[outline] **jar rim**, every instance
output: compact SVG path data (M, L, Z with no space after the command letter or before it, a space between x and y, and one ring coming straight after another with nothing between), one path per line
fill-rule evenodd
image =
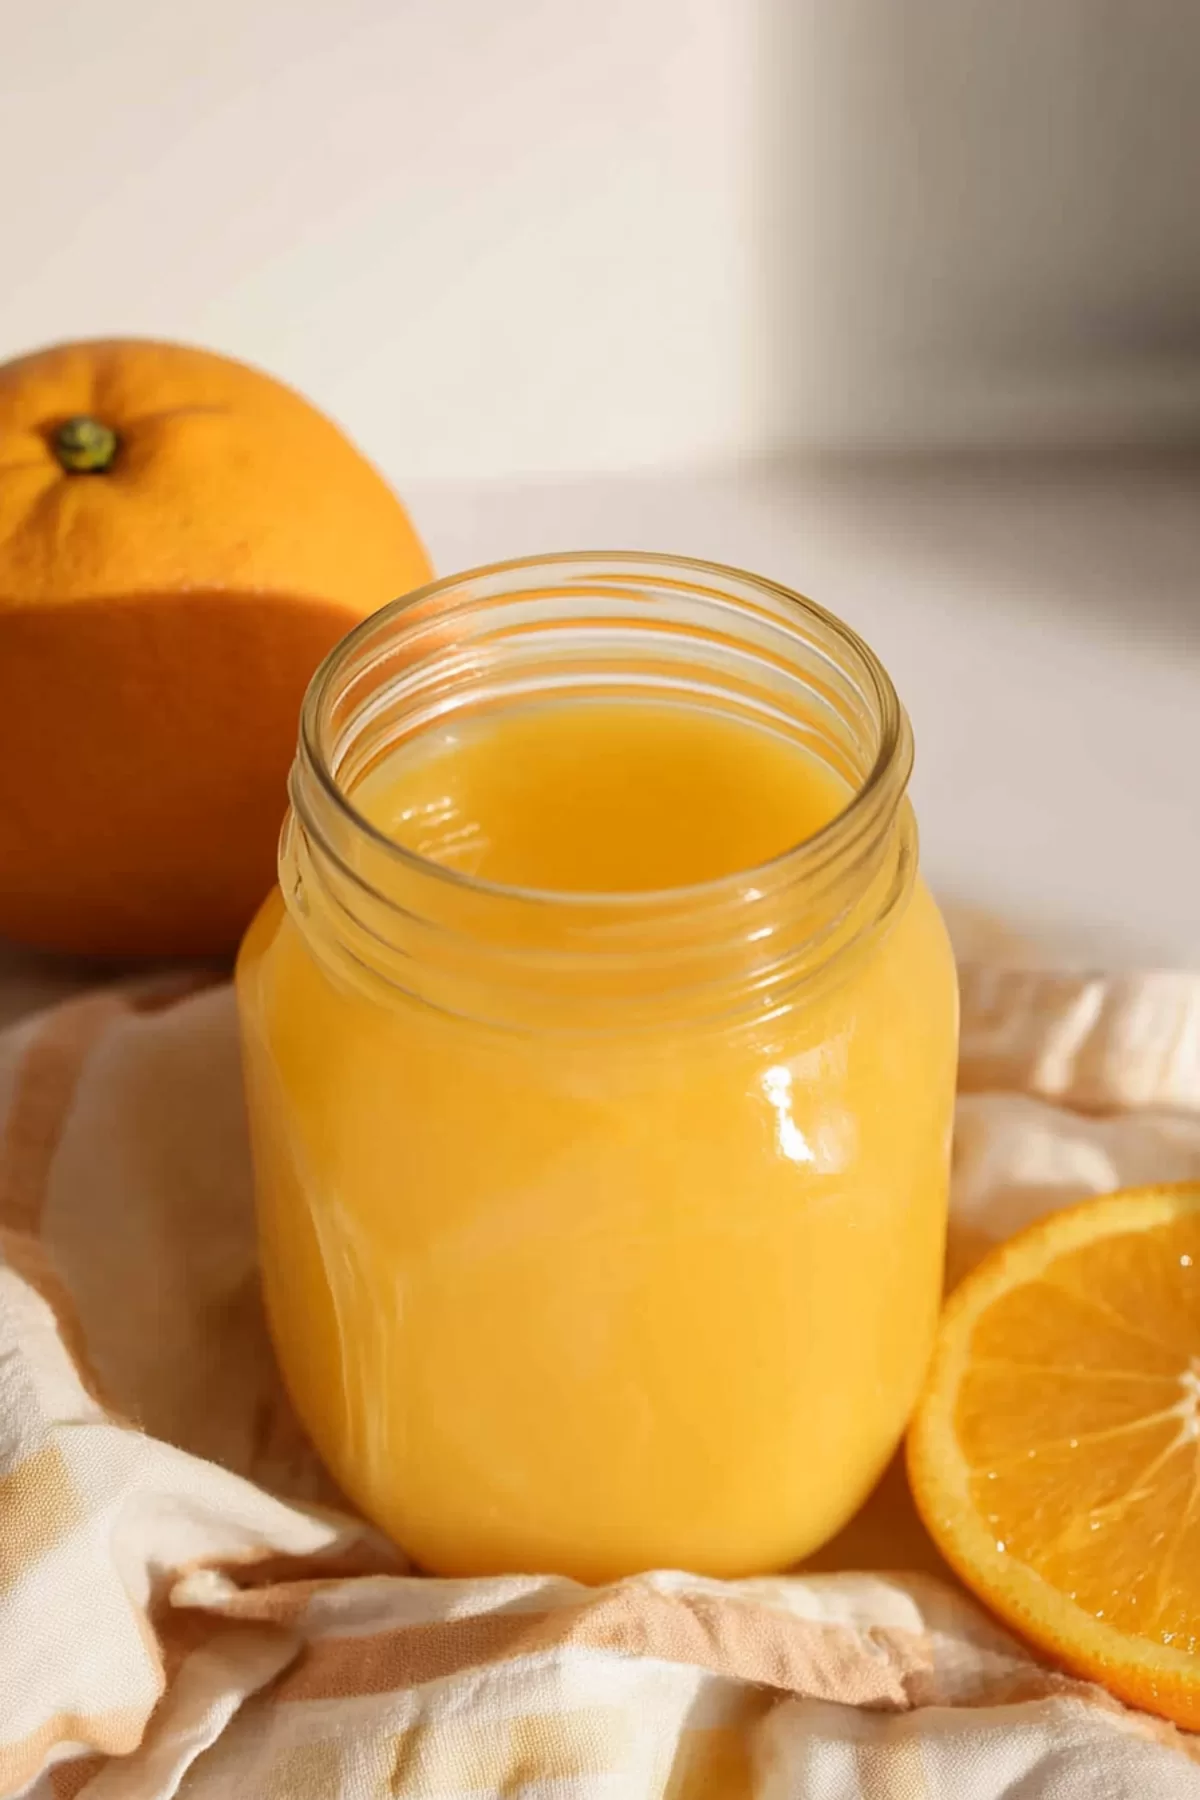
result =
M733 897L749 883L776 887L844 853L900 804L911 771L912 747L907 718L886 668L863 638L835 614L785 584L730 564L661 552L592 550L543 553L486 563L436 579L387 603L354 626L328 653L312 676L301 708L298 753L305 771L344 823L365 836L373 848L402 867L479 898L566 910L684 908ZM748 587L822 630L843 650L858 659L870 684L880 731L873 763L841 809L822 828L760 863L699 882L663 888L595 891L544 889L488 880L437 861L395 841L363 814L337 777L322 739L323 714L338 681L371 638L423 605L477 582L558 567L578 575L593 569L600 580L608 569L701 575ZM447 620L479 603L467 593L459 607L448 607L439 615Z

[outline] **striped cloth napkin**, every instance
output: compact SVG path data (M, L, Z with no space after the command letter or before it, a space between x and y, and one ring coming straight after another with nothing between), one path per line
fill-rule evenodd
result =
M228 987L161 981L78 997L0 1036L0 1793L49 1800L292 1800L568 1796L584 1800L1000 1800L1102 1794L1109 1800L1200 1798L1200 1743L1039 1665L953 1585L915 1519L897 1468L856 1522L802 1574L728 1584L665 1571L597 1590L544 1577L442 1582L407 1574L396 1553L343 1510L293 1419L277 1379L260 1312L233 1006ZM957 1275L991 1242L1067 1199L1129 1182L1200 1176L1200 974L1091 978L983 964L963 966L964 1029L950 1261Z

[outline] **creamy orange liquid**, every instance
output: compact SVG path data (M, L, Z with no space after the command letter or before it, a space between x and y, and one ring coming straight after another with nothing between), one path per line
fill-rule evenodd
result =
M779 736L687 705L588 701L530 706L487 721L428 735L372 773L355 791L355 805L396 843L480 879L515 887L573 893L643 892L693 885L755 868L811 837L845 808L849 790L830 768Z
M239 973L268 1306L283 1366L301 1415L345 1492L431 1571L450 1573L553 1569L594 1580L664 1563L725 1575L787 1566L830 1536L862 1501L895 1446L924 1368L939 1296L955 1049L955 977L941 921L921 882L865 952L834 963L774 1019L602 1032L492 1029L482 991L456 1015L358 982L274 898L246 940ZM823 828L848 801L840 779L793 743L741 722L679 705L608 701L513 708L418 739L375 768L353 793L357 808L393 841L484 882L577 895L684 887L757 867Z

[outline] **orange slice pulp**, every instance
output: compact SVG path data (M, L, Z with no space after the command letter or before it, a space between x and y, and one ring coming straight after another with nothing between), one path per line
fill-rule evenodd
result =
M908 1465L914 1499L930 1535L965 1583L1013 1628L1070 1670L1100 1682L1122 1700L1200 1729L1200 1184L1126 1191L1054 1214L993 1252L955 1290L944 1313L930 1375L909 1434Z

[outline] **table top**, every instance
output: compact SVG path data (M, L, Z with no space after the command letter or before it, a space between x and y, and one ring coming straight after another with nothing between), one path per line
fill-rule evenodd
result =
M971 458L935 461L888 459L686 475L483 483L401 483L438 569L446 572L502 557L559 549L648 548L732 562L788 582L848 620L879 652L912 716L918 749L914 786L926 871L943 897L996 911L1095 960L1200 965L1200 458ZM0 949L0 1021L94 978L94 971Z

